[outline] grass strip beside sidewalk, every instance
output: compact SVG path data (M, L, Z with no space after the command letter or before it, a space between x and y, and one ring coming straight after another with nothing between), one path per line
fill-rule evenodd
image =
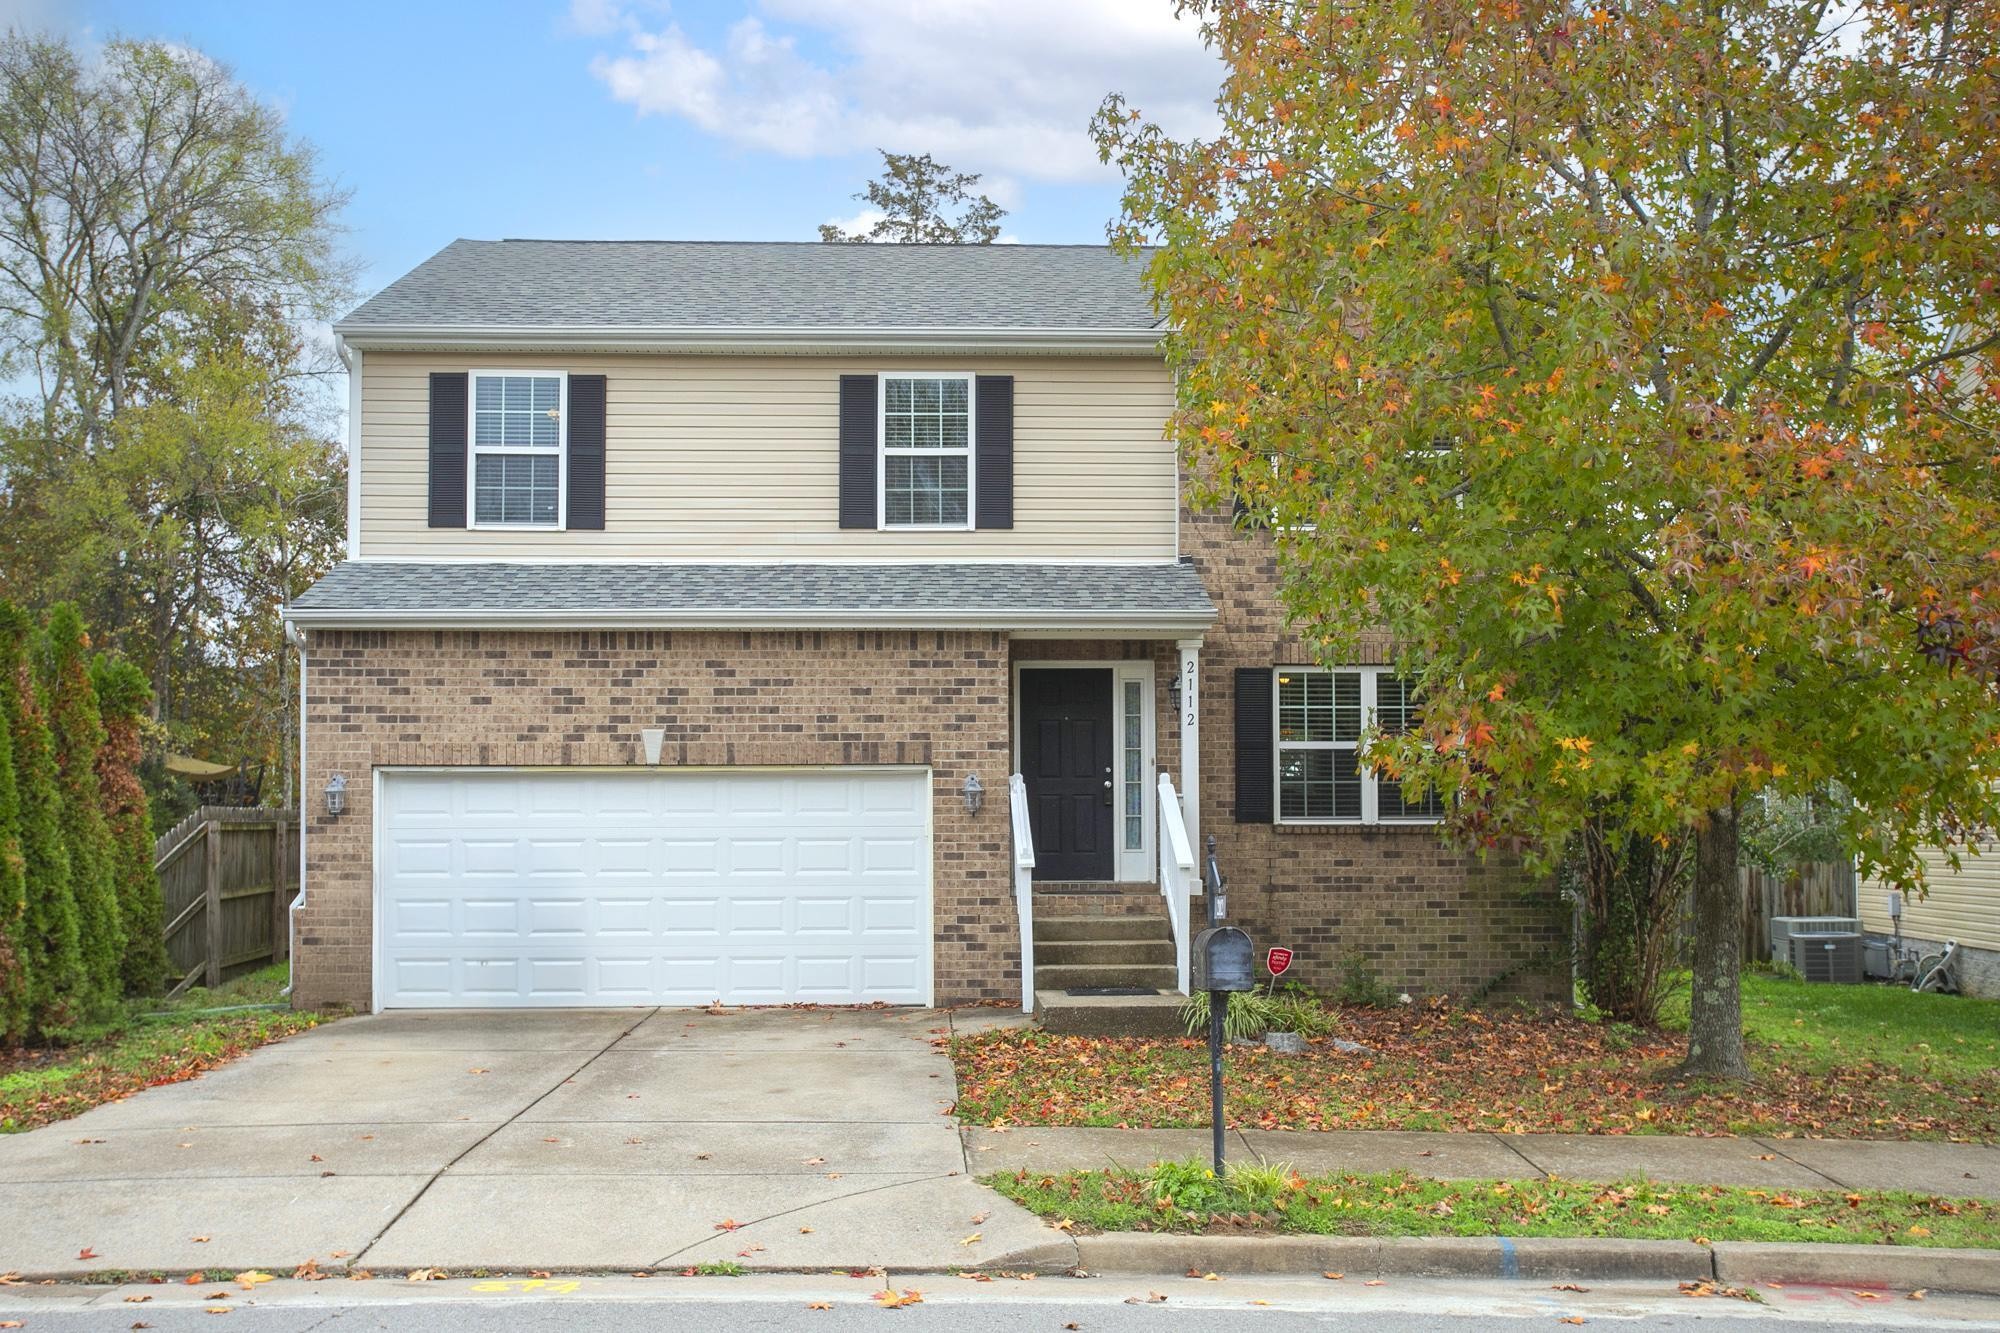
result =
M261 1046L317 1025L327 1016L281 1008L244 1008L226 1012L206 1012L236 1006L276 1003L286 972L283 963L253 973L212 991L197 988L167 1007L156 1001L133 1001L118 1022L61 1046L0 1052L0 1133L21 1132L73 1117L98 1105L123 1098L148 1087L188 1080Z
M1202 1163L1165 1163L1148 1174L1116 1169L1046 1175L1026 1171L985 1176L984 1183L1040 1216L1077 1231L1302 1235L1575 1237L1666 1240L1849 1243L1962 1248L2000 1248L2000 1204L1904 1193L1769 1190L1634 1182L1612 1186L1561 1180L1437 1181L1402 1173L1297 1177L1279 1168L1246 1167L1219 1184Z

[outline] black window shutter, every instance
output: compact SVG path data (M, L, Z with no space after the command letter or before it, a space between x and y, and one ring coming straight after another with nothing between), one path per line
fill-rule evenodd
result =
M1273 823L1274 812L1273 672L1263 666L1236 669L1234 687L1235 820L1239 823Z
M566 528L573 530L603 530L605 526L606 436L606 375L574 375L568 376L567 435Z
M1012 376L981 376L976 379L975 465L976 469L976 529L1012 529L1013 523L1014 381Z
M877 377L873 375L841 375L839 389L839 527L875 530L878 526L877 462Z
M428 435L428 525L433 528L466 528L469 381L467 373L432 373L429 377Z

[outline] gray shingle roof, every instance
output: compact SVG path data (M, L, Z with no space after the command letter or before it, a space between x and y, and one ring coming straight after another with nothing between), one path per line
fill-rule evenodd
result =
M344 334L424 326L457 328L672 329L1036 329L1091 331L1152 329L1159 323L1142 283L1142 262L1123 258L1104 246L928 245L654 241L604 242L458 239L356 309L335 327Z
M531 625L552 620L567 625L719 626L774 623L779 627L1102 627L1201 628L1216 614L1192 564L831 564L431 563L362 561L340 563L287 609L288 617L302 624Z

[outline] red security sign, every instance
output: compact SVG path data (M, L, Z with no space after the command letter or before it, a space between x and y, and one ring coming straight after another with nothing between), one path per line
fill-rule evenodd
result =
M1267 968L1272 977L1278 977L1288 970L1293 960L1294 954L1291 949L1282 947L1271 947L1267 953Z

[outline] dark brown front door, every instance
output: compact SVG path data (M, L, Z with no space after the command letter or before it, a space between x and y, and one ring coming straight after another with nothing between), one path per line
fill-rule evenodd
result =
M1020 721L1022 771L1026 782L1037 863L1034 873L1036 880L1110 880L1114 877L1113 810L1113 673L1107 669L1025 669L1021 672Z

